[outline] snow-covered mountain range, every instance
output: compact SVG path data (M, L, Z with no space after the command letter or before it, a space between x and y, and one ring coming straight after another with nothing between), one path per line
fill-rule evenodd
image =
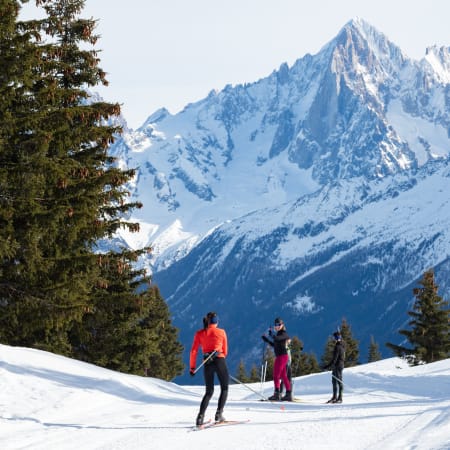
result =
M260 357L260 336L277 314L284 317L292 334L296 334L305 342L305 350L321 354L327 337L346 316L365 353L371 334L382 346L386 340L399 340L398 327L405 325L413 288L425 270L434 266L442 295L450 295L450 193L450 48L429 47L422 61L411 60L381 33L359 18L346 23L338 35L315 55L306 55L289 67L285 63L267 77L245 85L227 86L173 115L163 108L151 115L139 130L127 130L111 149L123 166L140 168L131 189L134 197L145 204L134 218L141 223L141 232L135 235L123 233L120 238L133 248L151 243L155 250L148 263L181 331L182 342L189 347L193 331L201 325L201 317L209 310L217 310L229 333L234 365L242 356L252 362Z

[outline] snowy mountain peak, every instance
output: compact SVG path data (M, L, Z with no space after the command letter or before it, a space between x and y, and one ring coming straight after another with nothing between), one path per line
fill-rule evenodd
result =
M200 240L202 236L217 225L263 207L274 207L287 201L292 201L334 181L361 177L372 180L419 167L430 160L449 155L450 143L447 131L450 127L450 115L446 101L447 83L450 76L449 49L432 47L427 51L426 62L418 63L409 59L381 33L362 19L356 18L348 22L341 30L317 55L307 55L289 67L285 62L269 76L249 84L234 86L228 85L221 91L211 91L206 98L186 106L180 113L172 115L164 108L154 112L138 130L125 133L112 149L124 166L140 167L132 191L145 204L137 218L159 230L151 237L153 245L164 234L164 244L154 246L162 253L154 254L155 259L163 255L169 241L166 231L177 221L190 240ZM174 233L174 239L179 243L179 233Z
M347 72L360 74L367 77L369 76L378 83L384 82L387 77L398 73L401 69L405 62L406 58L398 47L388 40L386 36L368 23L361 19L356 18L348 22L342 29L337 36L329 45L334 49L333 54L333 68L335 72Z
M334 40L335 41L341 44L346 42L350 43L360 41L365 41L371 47L377 47L384 46L387 40L385 36L370 24L359 17L355 17L345 24Z
M387 50L391 46L397 47L393 43L389 41L385 34L378 30L368 22L359 17L355 17L345 24L344 26L338 34L335 40L340 41L345 40L351 37L350 41L363 41L367 42L367 46L374 50L376 49L381 50Z
M427 48L426 51L425 61L432 67L437 76L440 82L450 84L450 47L441 47L433 46Z
M169 116L171 116L171 113L165 108L160 108L148 117L143 126L144 127L150 124L156 123L160 122L165 119Z

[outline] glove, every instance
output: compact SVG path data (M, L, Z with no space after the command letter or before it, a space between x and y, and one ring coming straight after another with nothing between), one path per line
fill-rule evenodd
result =
M261 337L265 342L269 343L270 342L268 338L264 335L261 336Z
M194 377L195 375L195 368L191 368L189 372L191 377Z
M273 332L272 328L269 328L268 332L269 336L273 336Z

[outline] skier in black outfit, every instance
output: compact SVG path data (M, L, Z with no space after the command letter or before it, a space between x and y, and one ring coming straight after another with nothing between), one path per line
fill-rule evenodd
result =
M327 365L323 368L326 370L332 369L332 377L333 397L326 403L342 403L343 385L342 378L343 380L343 373L345 357L345 350L341 335L342 334L338 331L333 334L335 341L335 348L334 346L332 361Z

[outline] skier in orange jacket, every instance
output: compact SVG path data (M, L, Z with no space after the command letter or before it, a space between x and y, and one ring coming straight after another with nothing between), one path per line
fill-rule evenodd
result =
M195 367L197 358L198 348L201 347L203 352L205 389L205 393L200 405L200 410L196 420L196 426L202 425L204 420L204 415L214 391L214 374L216 373L219 379L221 391L215 416L215 422L223 422L225 419L222 414L227 399L229 382L229 375L227 366L225 360L228 352L227 341L227 336L225 330L218 328L218 315L214 312L209 312L203 319L203 323L204 327L195 333L193 342L190 353L190 375L194 376L196 371Z

